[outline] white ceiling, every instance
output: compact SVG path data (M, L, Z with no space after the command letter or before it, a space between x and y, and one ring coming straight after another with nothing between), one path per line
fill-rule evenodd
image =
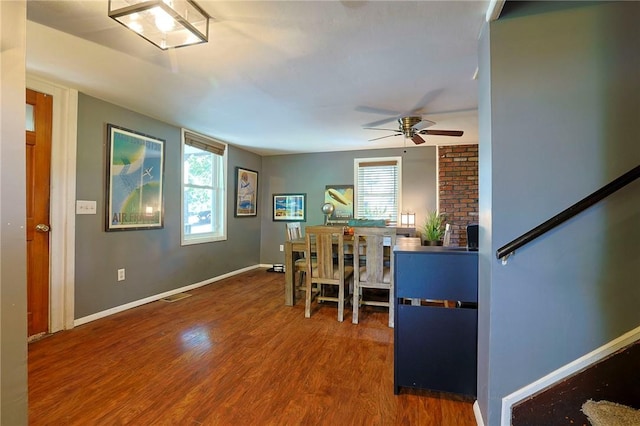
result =
M424 118L437 122L431 129L464 130L464 137L426 136L427 144L477 143L477 82L473 78L477 65L478 38L490 1L467 1L197 1L212 16L209 43L164 52L107 17L108 0L27 1L27 72L69 86L82 92L178 126L206 134L263 155L291 153L402 147L405 141L401 135L373 141L367 140L392 133L362 128L418 109ZM376 127L397 128L396 121L389 121Z

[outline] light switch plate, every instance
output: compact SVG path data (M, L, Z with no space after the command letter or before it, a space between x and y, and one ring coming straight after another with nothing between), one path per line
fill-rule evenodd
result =
M97 202L95 201L80 200L76 200L76 214L96 214L96 208Z

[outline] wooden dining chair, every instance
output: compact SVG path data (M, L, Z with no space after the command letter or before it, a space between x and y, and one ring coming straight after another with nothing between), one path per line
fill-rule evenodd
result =
M368 305L388 307L389 316L388 323L389 327L394 327L394 305L393 301L394 283L393 271L394 263L393 255L385 255L385 246L392 250L396 240L396 233L395 229L375 227L355 227L354 232L354 264L359 266L354 271L353 311L352 322L358 325L359 317L359 309L361 305ZM365 298L366 293L362 289L373 289L384 290L388 291L388 297L384 300L369 297ZM361 248L364 244L366 257L361 260Z
M353 276L353 267L344 264L344 236L343 227L323 226L308 226L305 230L306 254L315 258L315 262L307 262L306 277L305 317L309 318L311 314L311 304L314 299L318 302L330 301L338 303L338 321L342 322L344 318L344 307L348 299L348 285ZM332 295L324 289L329 286L337 287L337 296Z
M293 271L294 283L294 291L306 291L306 283L304 278L306 273L307 263L307 259L304 254L303 257L295 260L294 264L295 270ZM285 228L287 241L297 240L303 238L300 222L287 222Z

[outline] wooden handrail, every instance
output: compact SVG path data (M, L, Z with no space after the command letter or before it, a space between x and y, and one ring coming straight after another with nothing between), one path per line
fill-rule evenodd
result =
M553 217L503 246L496 251L496 256L498 260L504 260L519 248L571 218L632 182L640 177L640 164L626 173L616 179Z

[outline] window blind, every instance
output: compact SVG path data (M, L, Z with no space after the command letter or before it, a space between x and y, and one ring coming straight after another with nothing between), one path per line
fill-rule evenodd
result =
M399 194L400 190L399 167L399 160L395 159L377 159L372 161L362 160L357 160L357 172L356 213L358 218L371 219L386 219L390 225L396 225L398 221Z
M191 146L220 156L223 156L226 148L226 144L220 142L210 138L185 130L184 133L184 143Z

